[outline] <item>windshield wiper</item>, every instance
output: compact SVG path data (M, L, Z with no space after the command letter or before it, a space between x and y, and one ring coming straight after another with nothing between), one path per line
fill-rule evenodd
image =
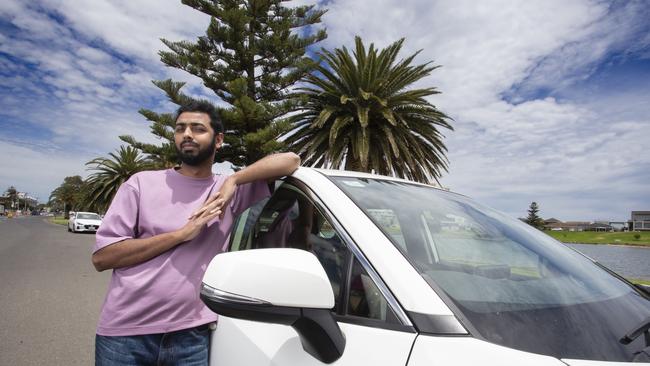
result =
M646 347L650 346L650 316L643 320L640 325L629 332L618 341L625 345L626 345L632 342L642 334L645 334L645 343Z

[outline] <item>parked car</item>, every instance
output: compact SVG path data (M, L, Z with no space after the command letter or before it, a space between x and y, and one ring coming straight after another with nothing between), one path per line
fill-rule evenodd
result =
M301 168L281 183L269 199L246 210L234 223L229 252L216 255L206 270L200 296L207 306L221 316L211 338L210 365L409 365L496 365L611 365L610 361L622 362L650 362L650 294L581 254L520 221L479 204L462 195L395 178L358 173Z
M101 224L102 220L100 216L96 213L88 212L77 212L68 220L68 231L73 233L80 232L96 232Z

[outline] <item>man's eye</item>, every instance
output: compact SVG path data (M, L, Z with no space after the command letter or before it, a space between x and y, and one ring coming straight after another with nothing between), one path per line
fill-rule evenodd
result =
M198 127L192 127L192 131L195 132L206 132L206 129L204 127L200 127L196 126Z

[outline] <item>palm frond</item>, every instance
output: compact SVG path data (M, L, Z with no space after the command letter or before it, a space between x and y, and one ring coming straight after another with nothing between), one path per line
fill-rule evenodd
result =
M355 46L352 52L345 47L319 52L321 64L316 67L317 72L304 77L305 85L297 89L296 94L303 101L302 110L291 118L292 128L285 141L291 149L301 156L305 165L320 167L353 169L397 176L424 182L436 181L447 168L446 150L441 129L453 130L449 117L426 100L439 92L435 87L415 88L410 87L439 67L429 62L418 65L412 65L420 51L398 60L404 38L379 51L373 44L366 48L360 37L355 37Z

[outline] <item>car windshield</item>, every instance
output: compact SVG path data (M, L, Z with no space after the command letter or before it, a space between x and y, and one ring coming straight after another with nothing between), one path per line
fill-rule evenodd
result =
M101 220L101 218L98 214L90 213L78 213L76 216L77 219L99 220Z
M650 315L650 302L647 296L589 259L522 222L476 203L466 197L427 186L386 180L343 177L332 177L333 181L368 215L452 309L473 335L491 342L526 351L563 358L620 361L631 361L635 353L646 347L642 336L626 346L618 340Z

